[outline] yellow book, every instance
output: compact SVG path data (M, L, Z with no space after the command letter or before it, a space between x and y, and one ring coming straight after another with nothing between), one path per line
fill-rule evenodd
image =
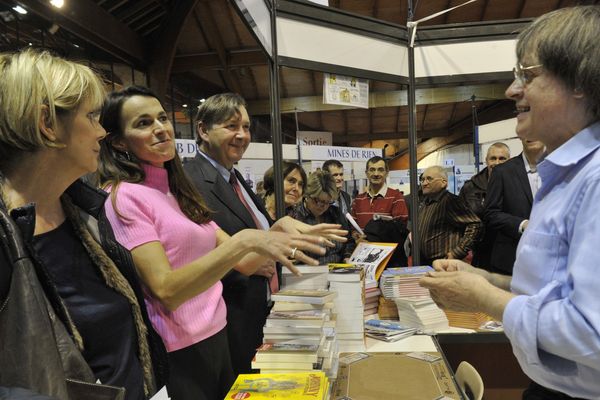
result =
M265 374L240 374L237 378L232 387L226 396L224 400L264 400L269 399L318 400L325 399L328 388L328 380L324 372L320 371L312 372L283 373Z

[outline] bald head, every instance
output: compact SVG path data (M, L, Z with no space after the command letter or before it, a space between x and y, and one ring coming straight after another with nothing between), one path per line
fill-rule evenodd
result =
M492 171L496 166L505 162L510 158L510 151L509 147L505 144L501 142L496 142L489 147L487 152L486 159L486 165L487 167L488 179L491 175Z
M433 195L439 193L447 188L448 181L448 177L446 172L444 168L440 166L431 166L426 169L423 173L421 178L421 182L422 190L424 195Z

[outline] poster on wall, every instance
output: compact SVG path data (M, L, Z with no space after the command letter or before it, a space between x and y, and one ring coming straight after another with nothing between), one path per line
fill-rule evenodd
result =
M323 87L323 104L329 104L340 105L364 108L369 108L369 87L368 80L325 73Z

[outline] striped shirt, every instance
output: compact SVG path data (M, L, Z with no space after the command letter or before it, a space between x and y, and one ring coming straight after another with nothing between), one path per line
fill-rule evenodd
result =
M429 264L436 259L445 258L450 251L453 257L459 259L464 258L483 233L483 225L475 213L469 209L465 203L456 195L445 190L433 196L424 196L418 215L418 227L420 239L421 263Z
M399 219L405 222L408 220L408 210L402 192L391 188L386 188L385 192L382 190L373 196L368 191L358 195L353 201L351 209L351 214L361 228L364 229L368 222L372 219L375 214L379 215L390 216L394 219Z

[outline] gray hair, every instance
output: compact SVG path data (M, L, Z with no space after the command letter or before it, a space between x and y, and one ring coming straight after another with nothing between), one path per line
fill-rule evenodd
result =
M571 89L581 91L587 100L589 110L595 120L600 119L600 53L600 47L597 43L600 36L600 6L577 6L559 9L543 15L537 19L519 34L516 51L518 60L522 60L527 55L536 56L539 62L550 72L558 78Z
M495 142L488 148L486 158L492 148L505 149L508 153L510 158L510 150L509 146L502 142Z
M448 175L444 167L435 165L437 166L433 166L426 168L428 169L439 175L447 181L448 179Z

